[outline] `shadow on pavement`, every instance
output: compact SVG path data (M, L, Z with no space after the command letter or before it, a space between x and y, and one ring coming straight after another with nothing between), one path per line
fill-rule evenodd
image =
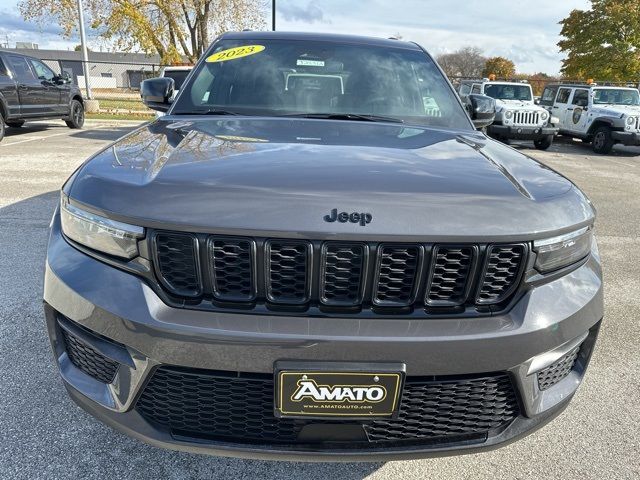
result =
M80 409L68 397L53 360L43 321L42 304L42 287L49 221L59 199L59 191L51 191L0 208L0 366L10 365L0 376L0 389L4 398L11 398L0 409L0 424L4 433L0 457L0 478L115 478L160 479L221 478L320 480L362 480L381 468L385 463L324 463L320 464L245 460L183 453L155 448L116 432Z
M85 139L103 140L110 141L108 140L114 141L139 127L140 126L104 126L106 127L94 128L90 128L79 130L74 130L70 137Z

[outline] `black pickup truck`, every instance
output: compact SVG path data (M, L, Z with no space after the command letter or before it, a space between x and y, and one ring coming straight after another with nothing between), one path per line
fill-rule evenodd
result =
M78 87L72 84L70 78L64 73L58 75L40 60L35 58L7 51L0 51L0 141L5 135L5 124L10 127L19 128L28 120L54 119L62 118L70 128L82 128L84 121L84 105L81 93Z

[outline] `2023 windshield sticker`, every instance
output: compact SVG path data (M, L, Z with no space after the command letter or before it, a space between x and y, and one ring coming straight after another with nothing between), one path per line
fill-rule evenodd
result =
M261 45L246 45L244 46L236 47L220 51L209 56L206 60L207 63L213 63L234 60L259 53L265 50L265 46Z

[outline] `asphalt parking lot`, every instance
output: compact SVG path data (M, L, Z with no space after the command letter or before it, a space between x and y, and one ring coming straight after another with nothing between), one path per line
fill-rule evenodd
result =
M597 231L605 269L606 318L587 378L567 411L548 426L522 441L490 453L430 460L368 464L298 464L241 460L191 455L157 449L128 438L99 423L69 400L55 369L43 323L41 302L44 257L50 218L56 204L61 184L86 157L135 127L132 123L92 122L83 130L69 130L61 121L28 125L18 131L10 128L0 146L0 478L106 478L171 479L203 478L352 479L638 479L640 474L640 149L616 148L611 156L594 156L588 147L566 140L558 141L547 153L525 148L526 152L571 178L589 195L599 211Z

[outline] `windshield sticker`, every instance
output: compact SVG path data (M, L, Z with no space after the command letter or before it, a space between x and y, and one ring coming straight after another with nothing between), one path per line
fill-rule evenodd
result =
M325 66L325 62L321 60L297 59L297 66L312 66L323 67Z
M241 58L262 52L266 47L262 45L244 45L246 46L237 47L225 50L215 53L204 60L208 63L222 62L236 59Z

